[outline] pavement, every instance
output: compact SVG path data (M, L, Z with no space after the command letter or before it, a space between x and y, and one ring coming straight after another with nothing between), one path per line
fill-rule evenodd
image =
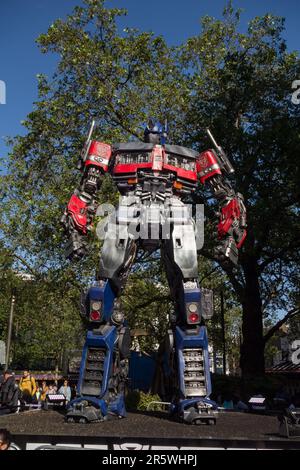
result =
M53 410L49 411L35 410L7 416L0 416L0 428L7 428L15 436L21 435L50 436L79 436L131 438L156 438L215 439L244 439L257 441L262 440L271 440L284 439L278 435L279 422L276 416L267 416L247 413L229 412L219 413L216 426L203 424L198 426L185 424L171 420L167 414L162 412L144 412L128 413L127 418L96 423L84 424L71 424L64 422L64 414Z

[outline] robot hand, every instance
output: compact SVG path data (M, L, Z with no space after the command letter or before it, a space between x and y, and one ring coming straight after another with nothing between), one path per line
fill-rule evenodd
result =
M70 234L70 235L67 243L65 249L65 254L66 258L72 261L76 261L80 259L87 254L87 242L86 237L82 235L75 231L71 233Z
M216 252L219 259L224 261L228 259L235 265L238 263L238 250L244 242L247 233L245 229L246 227L246 212L243 197L239 192L237 195L229 199L226 205L221 209L221 217L218 226L218 235L219 243L216 249Z

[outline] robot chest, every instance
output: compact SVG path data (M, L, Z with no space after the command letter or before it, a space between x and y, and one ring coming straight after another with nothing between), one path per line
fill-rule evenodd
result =
M143 182L145 179L154 178L166 179L173 186L175 191L191 192L196 188L197 180L196 164L194 160L185 158L172 154L166 153L162 147L158 146L150 152L139 152L123 153L116 156L113 172L113 177L119 188L131 187Z

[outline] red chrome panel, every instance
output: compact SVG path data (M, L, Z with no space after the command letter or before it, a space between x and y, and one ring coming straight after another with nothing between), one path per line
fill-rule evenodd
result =
M117 164L114 168L113 174L114 172L114 174L119 173L117 174L128 173L133 173L137 171L138 169L149 168L147 169L152 169L152 164L151 162L149 163L137 163L121 164Z
M235 220L240 218L240 208L237 200L236 199L232 199L226 206L222 208L221 213L221 220L218 225L218 233L220 238L226 236L234 221Z
M77 228L84 233L86 233L87 220L86 209L87 205L86 202L82 201L77 195L73 194L68 204L67 209L68 212L71 216Z
M111 146L105 143L100 142L96 141L92 141L89 150L88 155L94 155L101 156L104 158L109 159L111 156L112 151Z
M100 142L96 141L92 141L89 150L86 162L85 161L85 166L93 165L99 167L103 168L106 172L107 171L109 163L109 162L112 152L111 146L107 144Z
M216 174L222 175L221 170L217 160L216 156L213 151L209 150L204 152L203 152L199 155L199 159L197 161L197 171L199 174L201 183L205 183L206 180Z

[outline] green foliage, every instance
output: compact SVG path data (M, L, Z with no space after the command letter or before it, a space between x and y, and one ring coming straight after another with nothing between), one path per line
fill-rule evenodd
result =
M147 331L148 335L139 337L138 341L140 349L146 352L150 352L156 349L165 336L168 325L168 321L169 315L172 309L172 305L168 287L161 270L160 262L156 259L152 260L147 256L138 260L131 274L124 292L122 303L130 327L136 329L142 329Z
M132 391L127 394L125 400L126 408L129 411L161 411L163 406L158 403L152 404L150 403L155 402L159 402L161 401L160 397L156 394L145 393L141 391Z
M300 63L297 54L288 52L283 38L284 20L269 14L253 19L246 34L239 33L237 27L238 16L230 8L225 11L224 21L217 21L211 18L204 18L203 34L189 40L183 49L183 66L192 68L189 78L190 96L189 109L185 117L185 124L189 129L188 139L191 144L201 140L204 128L208 125L215 130L216 134L230 155L236 169L236 187L244 194L248 213L248 237L241 258L241 269L236 272L224 267L243 309L243 338L242 361L243 371L253 373L257 370L263 372L264 364L263 317L273 317L278 307L285 310L294 305L291 296L296 283L299 258L299 238L297 234L299 227L299 166L295 165L295 152L299 152L299 108L291 103L291 84L300 72ZM207 61L204 52L209 42L215 45ZM212 239L208 223L206 241ZM203 146L208 147L208 142L204 139Z
M48 358L53 360L52 362L60 367L65 353L68 349L73 349L82 342L83 330L78 313L78 302L74 302L77 296L77 290L68 285L55 284L49 275L46 279L38 280L33 278L24 280L21 275L6 271L5 277L0 280L6 282L6 291L1 291L1 313L1 325L3 325L2 338L6 339L12 289L15 295L14 321L13 325L11 358L13 367L20 369L24 367L35 368L36 364L40 364Z
M140 398L138 406L138 410L143 411L157 411L161 410L162 406L158 403L154 404L152 402L156 401L160 402L161 401L160 397L156 394L152 394L148 393L140 392Z

